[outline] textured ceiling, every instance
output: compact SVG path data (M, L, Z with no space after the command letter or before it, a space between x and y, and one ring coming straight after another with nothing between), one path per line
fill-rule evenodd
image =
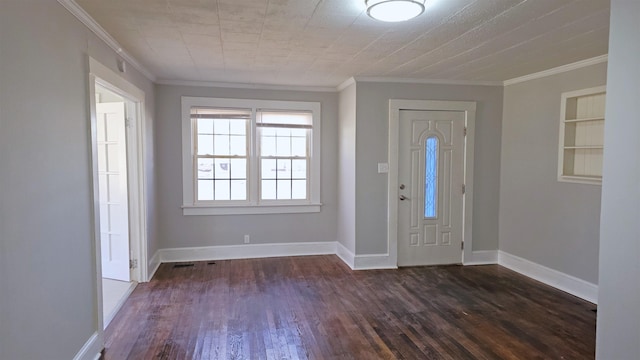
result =
M432 0L424 14L406 23L385 23L373 20L366 15L362 0L75 0L90 15L134 57L161 81L209 81L258 84L319 86L335 86L352 76L401 78L416 80L502 81L605 54L608 48L609 0Z

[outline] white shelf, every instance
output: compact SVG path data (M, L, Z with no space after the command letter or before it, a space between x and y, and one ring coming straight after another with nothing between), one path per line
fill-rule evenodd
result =
M600 145L587 145L583 146L566 146L563 148L567 150L582 149L604 149L604 147Z
M559 144L558 181L592 184L601 184L602 172L602 162L604 145L604 123L606 88L605 86L563 93L561 99L561 111Z
M594 117L592 118L584 118L572 119L568 119L564 120L565 123L578 122L600 121L604 121L604 117Z
M562 182L581 183L582 184L601 185L602 179L601 177L581 176L567 176L565 175L558 179L561 183Z

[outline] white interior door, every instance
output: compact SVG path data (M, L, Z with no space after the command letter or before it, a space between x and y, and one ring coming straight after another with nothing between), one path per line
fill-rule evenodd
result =
M125 281L130 281L129 256L129 224L127 176L127 158L125 112L125 102L114 102L112 103L98 103L96 108L97 120L97 132L100 220L102 277Z
M399 188L398 219L398 266L409 266L445 264L456 264L462 262L463 218L464 203L463 205L465 115L464 111L415 111L401 110L399 120L398 177Z

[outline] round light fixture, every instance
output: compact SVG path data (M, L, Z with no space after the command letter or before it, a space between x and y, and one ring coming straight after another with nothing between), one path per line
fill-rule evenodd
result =
M425 9L425 0L365 0L368 15L377 20L388 22L396 22L405 21L416 17L423 13Z

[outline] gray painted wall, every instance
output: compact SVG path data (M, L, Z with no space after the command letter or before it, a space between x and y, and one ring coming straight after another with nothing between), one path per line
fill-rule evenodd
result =
M526 259L595 284L598 279L598 259L600 196L601 186L557 181L559 127L562 92L606 85L606 64L602 63L572 71L505 87L500 190L500 250Z
M329 92L282 91L222 88L191 87L160 85L156 87L157 120L156 124L158 195L158 224L161 248L194 247L221 245L242 245L244 233L250 235L252 244L299 242L319 242L336 241L337 216L338 208L337 203L338 93ZM236 215L208 216L182 216L181 108L181 96L189 96L278 100L317 101L321 103L322 125L321 201L323 205L320 213L302 214Z
M338 225L337 240L350 251L355 254L356 231L355 226L356 182L356 84L354 83L341 91L339 97L339 127L338 136L339 140L338 201L339 208L338 215Z
M91 180L88 102L88 54L116 71L116 55L56 1L28 0L3 0L0 16L0 358L5 359L72 359L98 327L95 293L97 288L92 223ZM148 159L152 160L153 86L148 81L131 69L125 77L147 92L147 119ZM152 210L149 225L151 249L155 249ZM153 176L149 173L149 192L153 194ZM149 207L154 209L153 196L149 196Z
M387 252L387 174L377 174L377 162L388 162L388 139L389 99L477 101L476 122L474 190L473 223L473 250L498 250L498 209L500 160L500 143L502 116L503 87L389 83L357 82L356 180L356 254L383 254Z
M130 66L124 77L147 93L147 166L149 255L164 247L238 244L246 230L254 232L252 242L331 241L338 238L359 254L386 252L386 175L376 173L376 162L387 162L388 124L388 98L478 101L475 153L474 250L496 250L499 229L501 249L595 283L597 276L597 227L598 190L596 186L556 183L559 92L605 84L605 65L597 66L505 88L504 129L502 122L502 88L496 87L361 83L344 94L157 86L159 120L154 137L154 86ZM116 71L116 54L56 2L36 0L3 0L0 15L0 253L0 354L8 359L38 358L71 359L97 328L95 263L92 237L87 54ZM181 212L180 95L258 98L323 102L323 213L282 217L277 215L212 217L182 217ZM639 323L635 306L640 303L639 226L640 196L637 185L640 181L637 105L640 91L639 44L630 34L638 34L639 3L629 0L612 0L612 19L602 216L600 230L600 288L597 351L598 358L640 358ZM338 220L338 180L352 183L346 175L354 167L356 226L345 233L358 235L356 244L337 236ZM338 124L338 96L358 101L339 110L347 114ZM353 159L338 159L338 149L354 145ZM558 219L570 223L574 235L568 235ZM545 205L548 193L554 194L554 206ZM541 155L552 160L534 167ZM355 111L358 130L348 120ZM503 149L502 164L500 160L501 137ZM153 195L160 194L157 206ZM501 187L498 175L502 166Z
M640 102L640 42L637 37L640 32L640 3L636 0L612 0L610 30L606 120L605 125L605 141L600 242L599 302L597 324L596 357L603 360L614 359L640 359L640 313L637 308L640 303L640 186L640 143L637 138L640 133L640 120L637 107Z

